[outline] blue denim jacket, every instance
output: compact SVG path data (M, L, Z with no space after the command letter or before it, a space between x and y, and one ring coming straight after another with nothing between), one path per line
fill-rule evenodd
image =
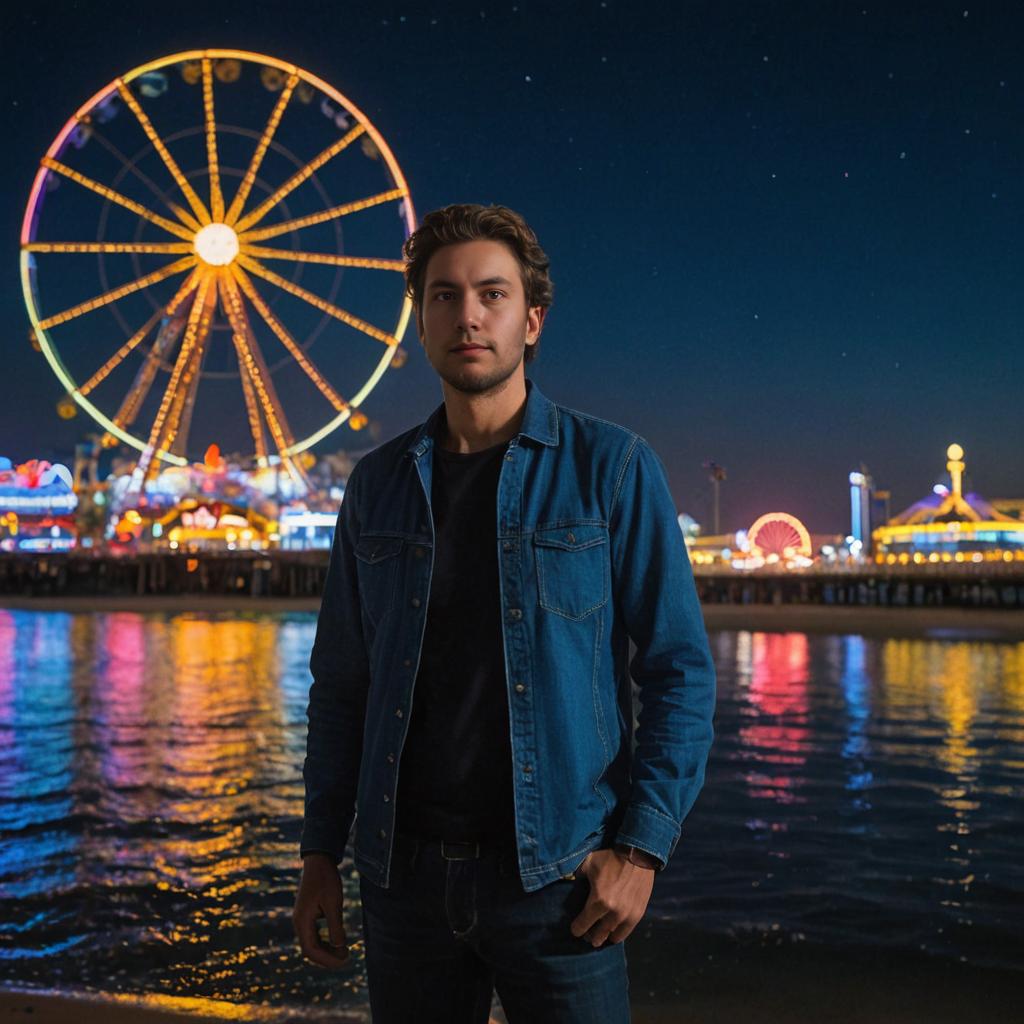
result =
M715 675L692 572L661 462L645 441L627 428L554 404L529 380L521 431L508 442L498 486L496 533L512 757L518 862L525 891L533 891L576 869L589 851L625 841L666 862L676 847L683 821L701 788L712 735ZM402 747L410 719L428 604L432 567L431 471L434 433L443 404L425 422L361 458L350 477L338 518L311 657L304 821L299 851L326 850L339 863L355 820L354 860L357 870L375 884L388 888ZM634 726L631 675L639 687L640 709Z

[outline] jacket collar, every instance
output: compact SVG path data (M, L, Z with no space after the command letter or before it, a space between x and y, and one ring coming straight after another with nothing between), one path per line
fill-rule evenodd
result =
M525 382L527 397L525 411L518 436L527 437L541 444L552 446L557 446L559 442L559 428L557 406L545 396L531 379L527 378ZM436 430L445 414L445 405L443 401L416 431L412 441L406 450L407 455L418 457L426 452L433 444Z

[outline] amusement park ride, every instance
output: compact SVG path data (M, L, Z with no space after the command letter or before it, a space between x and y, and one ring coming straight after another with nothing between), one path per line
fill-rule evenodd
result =
M401 244L416 225L407 183L384 138L357 107L331 85L291 63L251 52L211 49L170 55L117 76L77 110L44 154L23 216L20 277L37 344L66 391L62 416L81 408L101 426L103 447L124 443L139 451L129 491L141 495L162 465L187 466L237 423L246 422L253 466L280 468L302 491L308 462L297 457L346 422L356 430L368 423L361 406L388 368L405 362L400 345L411 311L402 276ZM81 288L96 279L85 298Z

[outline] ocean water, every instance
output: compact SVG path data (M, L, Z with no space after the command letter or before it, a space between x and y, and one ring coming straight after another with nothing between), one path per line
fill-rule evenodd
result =
M289 1019L367 1019L356 876L348 859L342 865L353 967L329 974L302 962L289 920L297 881L309 652L315 628L315 613L63 613L0 610L0 986L144 996L155 1005ZM801 949L824 955L864 949L1003 971L1024 969L1024 644L729 631L710 634L720 682L715 741L706 784L668 868L658 876L648 914L634 934L657 932L657 944L626 946L640 975L651 976L630 948L671 963L700 950Z

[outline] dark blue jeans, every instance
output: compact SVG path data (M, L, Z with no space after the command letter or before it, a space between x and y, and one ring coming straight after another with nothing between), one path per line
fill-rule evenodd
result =
M582 873L549 884L531 894L523 891L513 853L484 849L480 858L449 859L442 855L441 844L397 836L391 872L391 887L386 890L359 876L370 1003L374 1024L486 1024L495 987L510 1024L628 1024L630 1017L625 944L606 942L596 949L584 937L574 937L569 926L586 902L590 884Z

